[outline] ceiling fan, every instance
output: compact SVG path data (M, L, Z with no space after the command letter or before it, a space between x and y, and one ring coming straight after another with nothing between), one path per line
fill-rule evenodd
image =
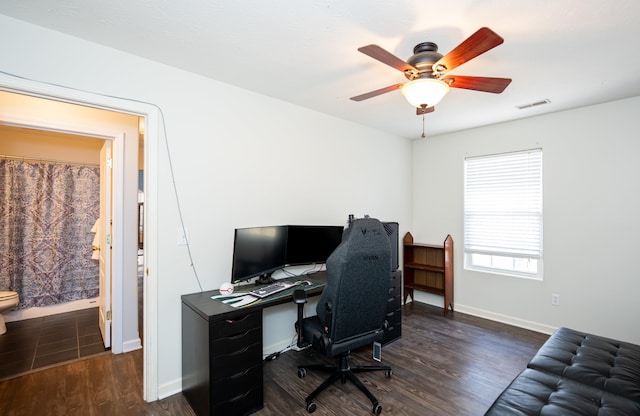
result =
M445 75L450 71L466 62L503 43L504 39L488 28L484 27L477 31L446 55L438 54L438 46L431 42L423 42L414 47L414 54L406 62L377 45L373 44L358 48L359 51L373 58L402 72L409 81L404 83L399 83L349 98L354 101L360 101L400 89L409 103L416 107L416 114L421 115L432 112L435 106L451 88L467 89L498 94L504 91L512 80L508 78L480 77L456 75Z

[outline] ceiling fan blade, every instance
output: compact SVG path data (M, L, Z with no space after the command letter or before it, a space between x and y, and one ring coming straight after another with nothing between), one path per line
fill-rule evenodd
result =
M512 80L508 78L478 77L472 76L459 76L448 76L441 79L453 88L457 88L466 89L499 94L502 93Z
M399 89L405 83L399 83L387 87L372 91L356 96L350 98L351 100L356 101L361 101L389 92Z
M437 73L443 74L459 66L485 52L503 43L504 39L488 28L482 27L468 38L434 64L433 67Z
M416 109L416 115L421 115L430 113L434 111L435 111L435 106L430 106L432 107L424 107L426 108L418 107Z
M398 70L403 72L408 71L413 71L417 72L417 69L411 65L408 64L404 61L377 45L373 44L358 48L358 51L375 59Z

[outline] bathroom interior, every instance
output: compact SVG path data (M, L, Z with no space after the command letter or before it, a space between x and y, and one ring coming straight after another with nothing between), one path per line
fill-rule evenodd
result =
M104 345L98 323L99 271L95 250L96 223L99 216L100 194L99 182L100 168L100 150L104 143L103 139L9 125L0 122L0 192L2 196L0 222L0 381L43 368L110 352ZM138 326L142 335L142 266L143 250L142 133L140 137L140 164L138 215L138 265Z

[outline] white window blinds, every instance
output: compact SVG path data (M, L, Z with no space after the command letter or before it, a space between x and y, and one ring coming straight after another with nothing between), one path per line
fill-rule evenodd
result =
M465 160L464 248L466 266L513 271L540 275L539 265L542 258L542 153L541 148L519 152L469 158ZM523 261L534 261L534 266L521 267Z

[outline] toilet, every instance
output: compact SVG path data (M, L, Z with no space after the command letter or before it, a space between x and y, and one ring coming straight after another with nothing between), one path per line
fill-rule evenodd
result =
M19 302L19 297L17 292L5 291L0 291L0 335L5 334L7 331L4 318L2 315L3 312L11 310L16 308Z

